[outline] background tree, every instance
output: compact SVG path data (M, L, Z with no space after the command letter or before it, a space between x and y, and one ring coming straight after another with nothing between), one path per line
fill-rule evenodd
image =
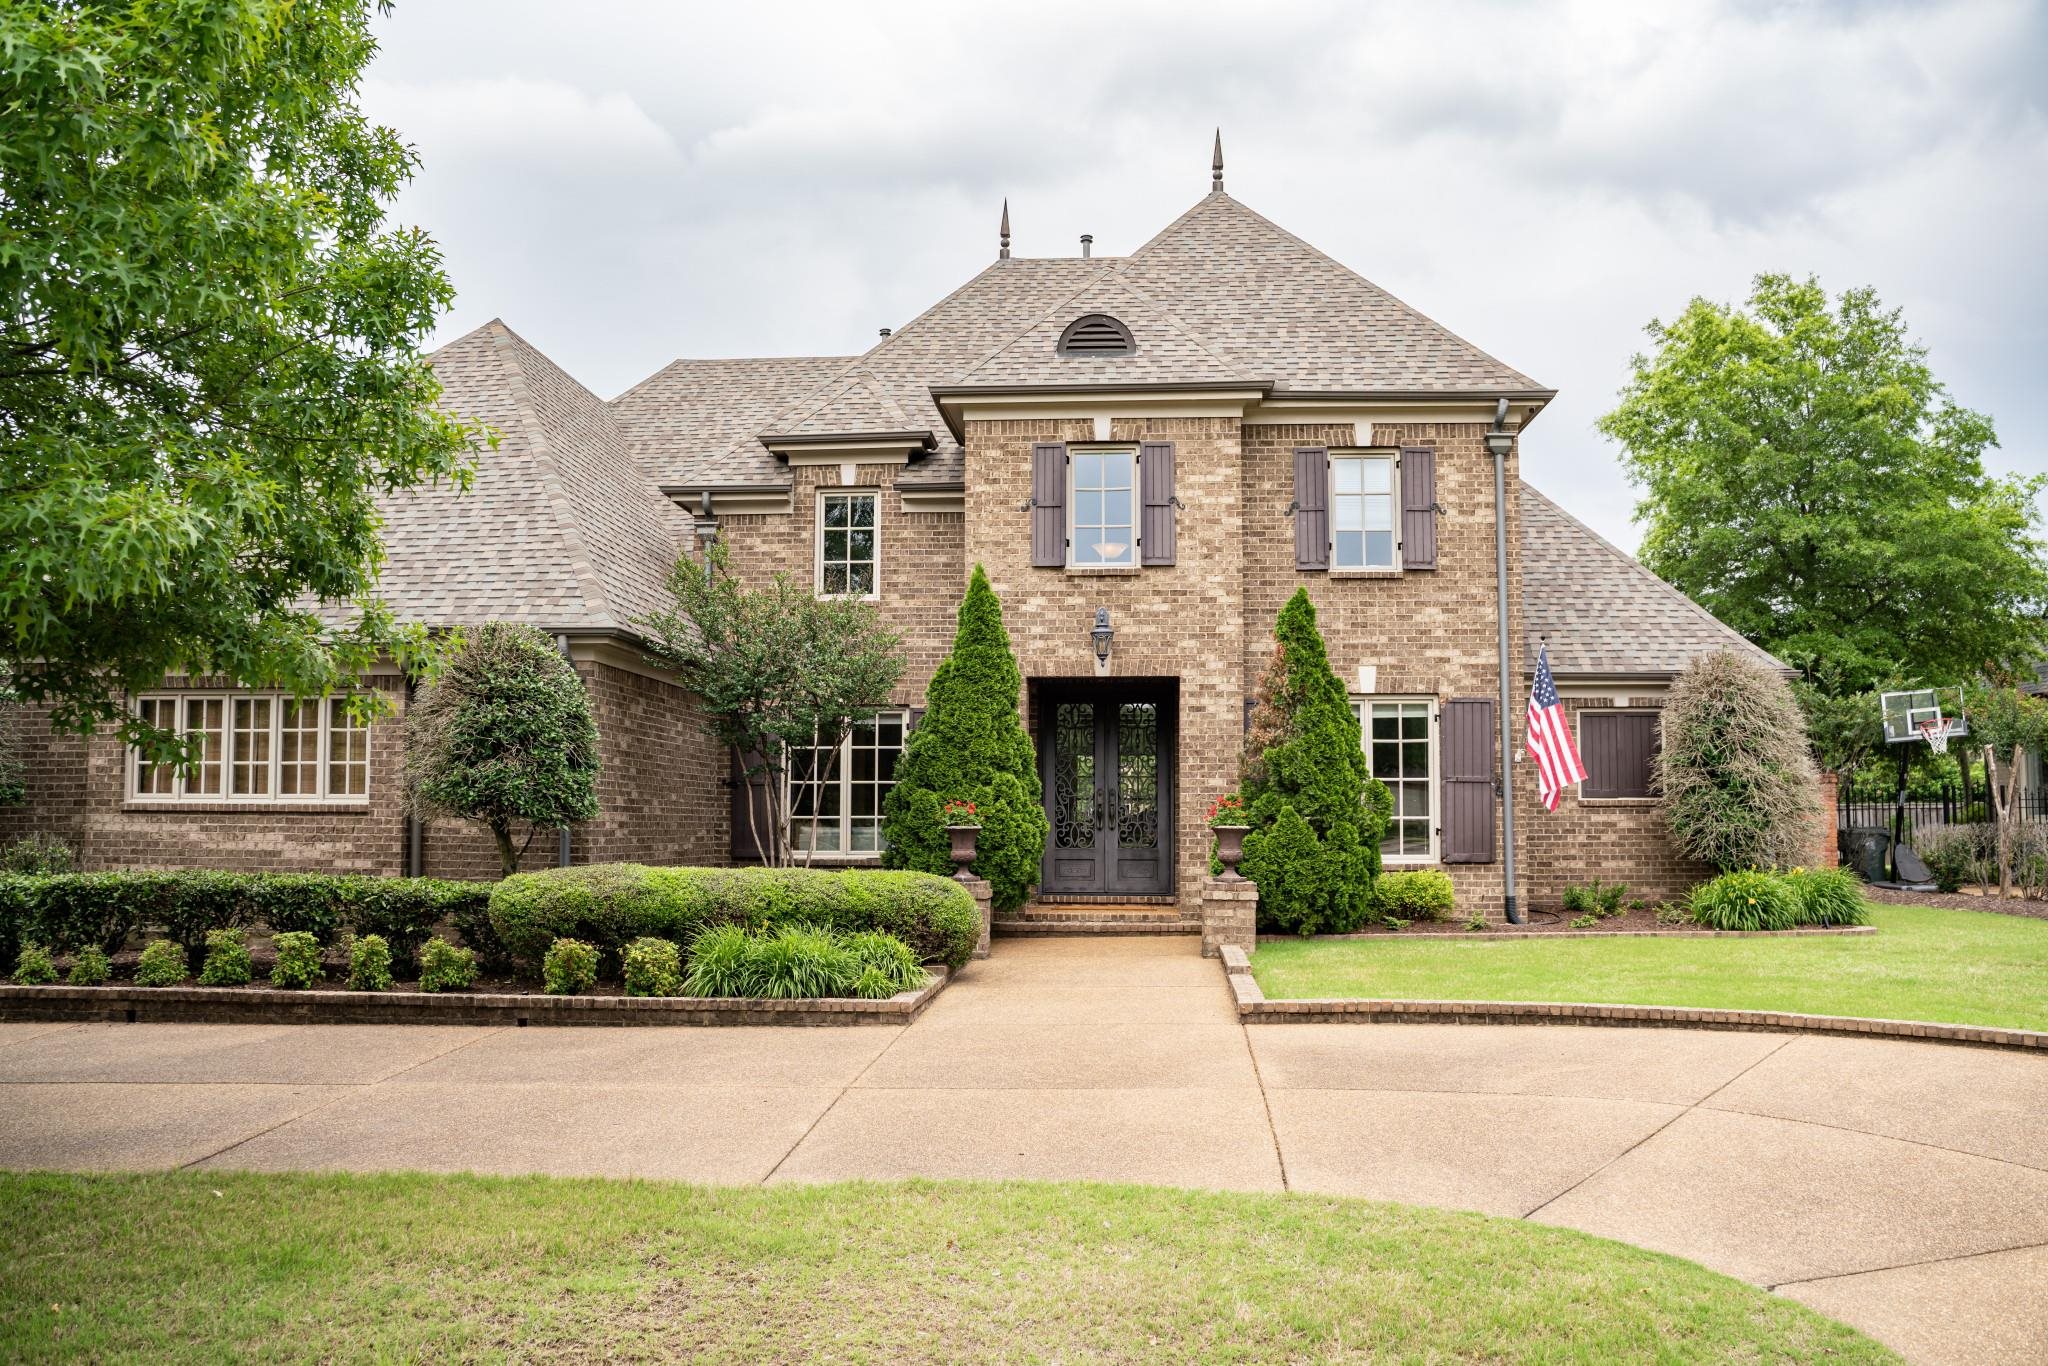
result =
M1997 854L2001 898L2013 895L2014 855L2022 813L2017 795L2026 754L2048 752L2048 701L2008 686L1981 686L1971 690L1966 707L1972 734L1968 741L1981 747L1997 828Z
M413 173L416 158L392 130L368 123L355 102L359 77L374 51L364 0L251 0L237 4L83 3L0 5L0 618L0 668L22 700L51 703L57 726L84 734L105 723L164 757L179 746L123 709L119 692L154 684L165 672L219 674L308 695L353 689L359 671L386 653L411 661L429 648L422 632L402 630L370 598L380 561L374 495L440 478L459 478L482 430L433 409L439 390L418 348L453 296L434 244L417 230L383 228L383 208ZM355 605L346 626L306 609L312 600Z
M1598 425L1623 447L1628 476L1642 490L1643 562L1740 632L1834 692L1864 691L1892 672L1949 684L2029 664L2048 642L2048 570L2032 527L2042 478L1998 479L1985 474L1981 454L1996 443L1990 418L1954 405L1907 334L1899 311L1884 309L1871 289L1850 289L1832 307L1817 281L1762 274L1743 309L1695 298L1674 323L1651 322L1654 354L1637 356L1619 404Z
M531 626L491 622L467 636L436 681L423 688L405 715L404 785L408 812L425 819L446 816L477 822L490 832L500 853L502 873L511 875L540 830L565 828L597 816L598 737L584 683L547 634ZM526 839L515 845L514 832L526 825Z
M1672 684L1663 713L1655 776L1667 819L1680 849L1719 871L1795 867L1805 862L1812 846L1818 812L1816 771L1802 714L1784 677L1764 664L1723 651L1696 659Z
M895 784L884 801L884 866L945 874L952 870L941 808L948 799L973 802L981 823L974 871L991 883L994 907L1006 910L1022 905L1038 880L1048 831L1034 747L1018 708L1023 682L1003 622L1000 602L977 563L958 611L956 636L951 652L939 665L926 691L926 710L898 762Z
M1391 793L1371 775L1347 691L1329 666L1314 607L1304 589L1298 589L1276 619L1276 657L1260 680L1241 775L1248 825L1241 870L1258 885L1261 919L1274 928L1306 934L1355 930L1370 914L1374 881L1380 869L1379 843L1391 810Z
M766 818L756 824L755 802L745 803L752 844L763 865L786 866L796 859L790 828L791 783L816 785L857 722L870 719L901 678L904 663L898 634L885 629L875 605L849 598L818 598L810 586L779 572L761 588L749 589L731 572L727 547L714 542L701 564L684 554L667 581L675 606L645 619L655 657L676 670L699 701L705 731L733 754L746 782L754 785Z

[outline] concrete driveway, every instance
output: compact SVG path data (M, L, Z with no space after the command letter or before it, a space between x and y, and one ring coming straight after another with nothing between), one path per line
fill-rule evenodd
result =
M1926 1362L2048 1362L2048 1059L1922 1043L1652 1029L1400 1025L1238 1025L1220 971L1189 938L1003 940L907 1028L503 1028L0 1024L0 1165L21 1168L411 1169L630 1175L712 1182L818 1181L909 1176L1124 1181L1221 1188L1325 1192L1464 1208L1564 1225L1687 1257L1798 1298Z

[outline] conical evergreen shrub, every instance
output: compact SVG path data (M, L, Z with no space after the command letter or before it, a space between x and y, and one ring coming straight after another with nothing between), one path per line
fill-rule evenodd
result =
M1370 776L1359 727L1344 686L1331 669L1307 591L1299 589L1280 612L1276 625L1277 657L1260 681L1242 773L1249 825L1241 871L1258 885L1262 927L1307 934L1356 930L1368 917L1391 794Z
M996 909L1019 907L1038 879L1048 830L1033 745L1017 706L1023 680L1003 624L1000 605L981 566L976 565L958 614L958 627L953 650L938 667L926 691L926 711L908 741L884 807L884 866L943 874L953 871L941 810L948 799L972 802L982 823L974 872L991 882Z

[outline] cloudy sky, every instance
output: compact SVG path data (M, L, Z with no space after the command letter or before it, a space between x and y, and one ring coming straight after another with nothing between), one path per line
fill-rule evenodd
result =
M1631 491L1593 421L1612 401L1649 318L1676 314L1692 295L1738 300L1760 270L1817 274L1831 290L1868 283L1904 313L1957 400L1996 418L2000 470L2048 471L2048 96L2048 5L2007 0L1954 4L1249 4L682 4L648 0L400 0L362 92L366 108L417 145L425 166L396 211L436 235L461 295L444 338L499 315L605 397L677 357L857 352L967 278L993 257L999 202L1008 195L1019 254L1066 255L1091 231L1101 255L1131 251L1206 191L1211 130L1222 125L1231 193L1479 345L1562 392L1525 440L1526 475L1625 546L1635 545Z

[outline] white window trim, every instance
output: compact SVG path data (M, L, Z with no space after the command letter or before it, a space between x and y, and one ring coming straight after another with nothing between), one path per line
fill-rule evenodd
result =
M1442 788L1439 699L1433 695L1353 693L1350 700L1361 725L1361 746L1367 758L1369 775L1371 771L1370 707L1375 703L1421 703L1427 706L1427 738L1430 770L1427 782L1429 805L1427 820L1429 848L1426 854L1381 855L1383 866L1400 868L1434 866L1442 862L1441 793Z
M784 811L790 813L792 849L800 856L807 854L810 860L879 862L884 850L850 850L852 816L850 759L852 736L850 732L839 748L840 813L838 817L841 847L833 850L805 850L796 843L794 827L799 819L793 813L793 788L796 782L786 761L784 774ZM893 717L903 726L902 743L898 750L899 761L909 742L910 708L886 707L876 709L872 717L877 721ZM814 824L816 818L805 818Z
M818 489L814 509L814 592L816 597L872 602L880 602L882 580L882 494L877 487L831 487ZM828 498L867 497L873 503L873 556L874 576L873 591L863 595L848 593L828 594L823 586L825 522L824 511Z
M1397 573L1403 570L1403 517L1399 451L1374 448L1333 450L1329 453L1325 495L1329 530L1328 560L1330 569L1339 572L1366 573ZM1336 466L1340 461L1382 460L1388 465L1391 533L1391 560L1385 564L1342 564L1337 557Z
M299 700L288 692L196 689L192 690L155 690L131 697L130 712L139 716L144 701L166 701L172 704L175 727L182 733L186 700L219 700L222 704L221 792L187 792L188 772L183 768L174 769L171 792L149 792L141 790L139 752L133 747L124 748L124 801L129 804L162 806L227 805L255 808L312 805L361 808L370 802L370 780L374 770L375 726L365 726L365 790L361 793L330 794L331 719L330 698L302 699L316 710L318 721L317 793L280 793L283 718L286 705ZM236 794L232 792L235 755L234 703L243 699L271 701L266 793Z
M1661 741L1662 708L1628 706L1624 707L1580 707L1572 717L1573 741L1582 757L1585 753L1584 734L1585 721L1590 716L1649 715L1656 718L1659 745ZM1599 804L1636 805L1652 804L1658 800L1653 792L1637 795L1588 795L1583 781L1572 785L1573 794L1578 801ZM1654 770L1651 776L1654 784Z
M1068 450L1065 478L1067 569L1088 572L1137 570L1142 564L1142 547L1140 541L1142 517L1141 495L1142 483L1141 455L1137 447L1128 443L1072 445ZM1129 454L1132 469L1129 559L1116 562L1078 562L1075 557L1077 545L1075 515L1079 507L1075 482L1075 457L1081 454Z

